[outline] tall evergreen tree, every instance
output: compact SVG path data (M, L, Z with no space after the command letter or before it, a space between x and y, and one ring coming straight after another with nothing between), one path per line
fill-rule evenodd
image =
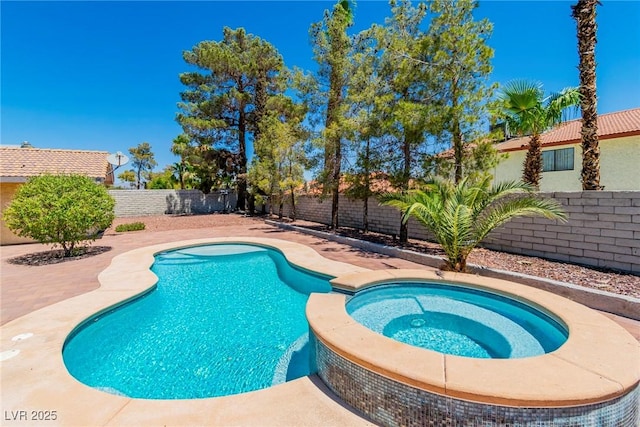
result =
M377 48L382 51L379 73L383 81L387 82L386 87L382 88L378 103L381 125L386 135L385 140L389 143L387 160L387 164L392 184L403 191L407 191L421 150L426 140L426 130L431 125L433 93L430 83L429 70L423 61L418 59L421 47L420 40L423 34L420 28L427 11L425 4L420 2L415 8L410 0L390 1L391 15L386 21L384 27L373 27L377 40ZM406 242L408 238L408 223L399 219L400 224L399 241Z
M247 195L247 146L258 126L264 104L264 98L273 90L278 90L279 86L273 83L284 67L282 58L272 45L258 37L247 33L241 28L235 30L225 27L223 31L223 38L220 42L202 41L190 51L184 52L183 57L188 64L206 72L197 71L181 73L180 80L188 88L181 93L182 102L178 104L180 111L176 117L184 132L196 144L201 158L208 162L222 164L229 175L225 180L236 179L238 188L237 209L244 209ZM211 176L200 176L202 191L208 192L216 180Z
M327 89L325 96L326 106L324 110L325 116L323 136L324 146L324 160L323 171L320 178L323 183L324 192L330 192L332 197L331 229L337 229L338 223L339 188L341 174L343 137L344 131L342 120L344 112L344 102L350 70L349 63L349 56L352 46L352 41L346 31L353 23L353 2L342 0L333 6L332 10L325 10L323 20L311 25L310 33L314 54L314 58L319 65L317 77Z
M597 25L596 20L596 6L600 4L598 0L578 0L576 4L572 6L572 15L576 21L577 27L581 103L582 121L581 135L582 141L582 163L581 178L583 190L602 190L603 188L600 184L600 165L599 161L600 155L599 142L597 132L597 104L596 81L596 67L595 54Z
M344 179L346 185L345 196L363 201L362 231L366 233L368 229L368 209L369 198L376 194L374 188L382 166L384 148L382 135L383 129L380 122L381 96L386 85L379 73L380 69L380 56L376 54L376 43L371 30L366 30L357 35L352 61L353 70L346 100L349 109L346 120L348 137L352 142L349 147L353 154L353 163L347 169Z
M143 142L137 146L129 149L129 153L131 154L131 163L136 176L136 189L144 188L144 182L143 180L146 173L150 173L157 164L154 158L154 155L148 142Z
M451 140L450 145L453 149L455 169L454 178L456 183L461 182L463 175L463 162L465 142L473 141L478 135L480 120L487 111L487 100L491 98L494 88L487 82L493 67L490 62L494 52L487 42L492 33L492 24L486 19L476 21L472 14L478 4L475 0L435 0L430 3L430 9L433 14L429 28L423 40L423 55L431 71L430 78L437 85L439 104L439 114L444 132L438 136Z
M307 133L302 124L305 114L304 106L293 102L291 98L284 96L269 98L267 111L260 122L259 138L255 140L255 155L250 166L248 176L249 181L257 194L267 195L272 214L274 206L278 206L278 215L282 218L285 199L285 194L289 193L292 217L295 221L295 192L303 182L304 166L306 162L305 153L302 144L307 137Z

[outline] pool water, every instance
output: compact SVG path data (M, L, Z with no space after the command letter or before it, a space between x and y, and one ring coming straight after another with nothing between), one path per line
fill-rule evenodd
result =
M550 316L522 302L496 294L463 286L428 283L409 283L378 286L357 293L347 304L347 312L358 322L378 333L404 343L452 355L477 358L520 358L541 355L555 350L565 342L568 336L567 329Z
M162 399L184 399L231 395L264 388L311 373L308 344L308 326L304 311L310 292L330 292L329 278L293 268L278 251L251 245L219 244L182 249L158 254L151 270L160 278L156 288L149 293L111 311L89 320L75 330L64 345L63 356L65 365L73 376L87 385L112 393L139 398Z

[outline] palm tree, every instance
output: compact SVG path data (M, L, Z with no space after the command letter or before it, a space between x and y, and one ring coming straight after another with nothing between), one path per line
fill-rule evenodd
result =
M578 88L570 87L545 98L541 83L518 80L507 83L499 94L500 106L500 112L505 116L509 130L522 135L530 135L529 148L523 166L523 181L538 189L542 171L542 160L540 135L545 131L562 122L568 109L579 106L580 96Z
M172 166L174 173L176 173L182 190L185 189L185 172L191 172L190 167L187 162L187 158L191 150L191 147L189 138L186 134L182 134L172 140L171 153L180 157L180 162L176 163Z
M580 85L582 120L582 165L581 178L583 190L602 190L600 183L600 171L599 160L600 154L597 130L597 108L595 52L596 40L596 6L600 4L598 0L578 0L576 4L572 6L572 16L576 19L577 27Z
M522 216L541 216L551 219L566 220L566 214L555 200L536 197L533 186L520 182L501 183L490 187L491 177L487 177L478 183L469 185L467 177L457 184L447 181L434 181L426 186L424 191L420 190L398 193L387 193L380 198L381 204L395 207L401 210L404 223L412 216L430 230L446 254L446 262L444 269L460 272L466 271L467 258L471 252L491 231L515 217Z

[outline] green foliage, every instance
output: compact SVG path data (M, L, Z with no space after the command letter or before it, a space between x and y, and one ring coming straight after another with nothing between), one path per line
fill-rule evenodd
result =
M545 98L541 83L522 80L516 80L510 82L503 87L499 96L499 102L494 113L497 118L506 120L507 125L509 130L521 135L531 135L529 146L523 167L523 181L528 183L538 188L542 172L542 166L540 134L565 120L568 112L576 109L580 102L580 94L578 88L565 88L561 92L552 94Z
M534 188L521 182L510 182L489 186L490 178L486 178L476 184L469 184L466 178L456 185L448 181L434 181L421 190L399 193L388 193L379 198L382 204L395 207L401 210L405 223L412 216L431 231L446 254L446 268L455 271L465 272L467 257L471 252L491 231L515 217L526 216L541 216L551 219L566 220L566 214L555 200L538 198L533 192Z
M368 48L373 50L372 55L380 57L371 74L377 78L371 80L375 94L373 106L373 113L379 122L378 127L387 149L378 152L385 156L382 160L395 186L406 190L416 166L416 160L426 139L426 132L431 124L432 108L429 82L425 75L426 67L421 58L421 39L424 34L421 29L427 10L425 4L421 3L414 7L410 1L392 1L391 6L391 17L387 18L384 26L373 26L368 34L363 34L364 42L371 38ZM406 230L402 230L401 239L406 235ZM382 55L374 55L379 50Z
M474 0L434 0L430 5L430 10L434 15L423 41L422 53L429 66L426 74L428 79L435 88L434 101L436 107L435 116L440 127L431 130L440 142L448 141L454 153L455 181L459 182L463 176L463 160L466 144L477 139L481 130L482 118L487 112L487 100L491 98L495 87L489 84L489 77L492 70L491 62L494 52L487 42L492 33L492 24L486 19L478 21L474 20L473 12L478 3Z
M543 88L541 83L524 80L513 80L504 85L499 94L498 115L506 119L510 131L522 135L539 134L568 119L570 114L576 111L580 101L580 96L578 88L568 87L559 92L551 94L545 97Z
M191 189L196 188L197 184L197 178L194 172L194 167L187 161L183 160L168 166L170 170L172 176L171 181L177 183L177 186L181 189Z
M122 232L135 231L144 230L146 226L143 222L134 222L130 223L126 223L116 226L115 231L118 232Z
M135 172L136 180L136 188L139 189L144 188L143 176L150 174L157 163L154 158L154 155L148 142L143 142L137 146L129 149L130 155L131 153L133 170Z
M65 256L72 256L77 246L84 241L94 241L98 231L108 228L114 219L115 202L104 187L95 183L89 177L78 175L55 175L45 174L31 179L26 183L18 188L14 198L2 215L7 227L19 236L32 238L41 243L61 246Z
M224 27L222 41L203 41L182 54L185 62L199 71L184 72L179 77L186 89L180 94L182 102L178 104L179 112L176 119L183 129L184 135L177 138L172 151L192 166L198 188L206 193L219 186L221 181L234 182L238 184L238 208L244 209L247 192L247 145L251 138L258 139L259 127L269 97L282 93L285 89L283 81L287 77L282 57L271 44L252 34L247 34L243 28L233 29Z
M151 172L147 175L149 180L146 185L146 189L174 189L178 188L180 184L174 176L174 171L172 165L168 165L162 172L156 173Z
M331 10L325 10L323 19L310 27L310 36L313 44L314 58L318 65L315 88L326 87L326 91L319 96L325 119L321 138L324 155L324 163L318 179L323 185L323 192L332 194L332 212L331 227L335 229L338 225L338 198L341 174L343 151L343 140L345 132L343 121L345 113L345 93L348 86L349 76L352 70L349 59L353 44L351 37L347 33L347 29L353 25L353 7L355 2L340 1L335 4Z
M303 175L306 162L305 154L302 144L306 134L301 122L304 116L304 110L302 106L293 102L289 97L272 97L268 111L264 115L260 124L259 138L254 143L256 155L253 160L248 173L248 181L252 186L254 194L261 196L259 200L264 201L265 197L270 201L271 214L275 205L279 207L278 215L282 218L285 195L288 192L291 202L292 216L295 221L295 190L304 183Z
M137 187L136 186L136 173L132 170L127 170L125 171L124 171L118 175L118 179L122 181L127 182L131 188Z
M488 177L492 178L494 168L504 159L509 155L505 153L498 153L491 138L465 147L464 154L462 161L462 179L466 178L470 184L480 182ZM455 161L453 156L443 155L435 155L424 157L423 168L426 180L429 181L435 177L447 180L455 180Z

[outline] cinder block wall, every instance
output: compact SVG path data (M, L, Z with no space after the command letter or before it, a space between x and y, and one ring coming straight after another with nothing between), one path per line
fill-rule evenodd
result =
M547 193L547 197L553 197L562 204L569 217L568 223L559 223L540 218L516 218L491 234L485 243L485 247L516 253L587 265L632 272L640 275L640 192L597 192L567 192Z
M213 192L206 195L198 190L109 190L109 194L116 200L115 213L117 217L142 216L170 214L203 214L223 211L225 201L227 204L227 208L236 206L236 195L232 193L226 196L219 192Z
M598 267L615 269L640 275L640 192L614 191L600 192L569 192L543 193L544 196L557 199L564 207L569 216L568 222L564 223L538 218L517 218L491 233L484 242L485 247L502 251ZM400 218L399 210L381 205L373 198L369 200L369 230L392 235L398 235ZM331 215L331 201L327 199L321 202L317 197L302 196L297 199L297 218L330 225ZM362 228L363 202L340 197L339 222L341 226ZM409 224L409 237L417 239L430 240L429 233L419 224L412 219Z

